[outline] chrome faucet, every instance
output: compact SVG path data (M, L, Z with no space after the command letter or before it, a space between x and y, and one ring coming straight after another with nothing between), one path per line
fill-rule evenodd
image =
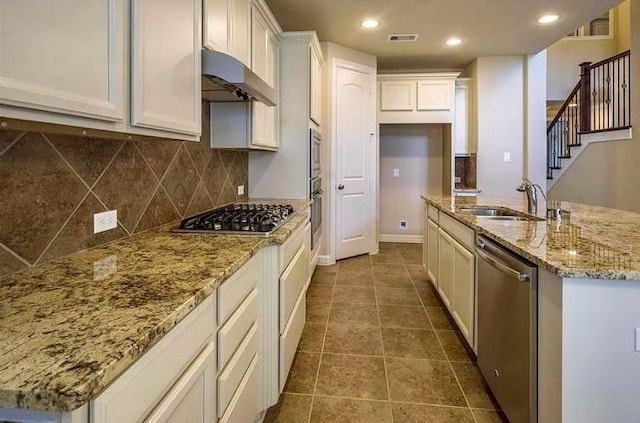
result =
M527 196L528 204L528 213L535 215L537 214L537 197L536 188L539 189L546 203L547 199L542 188L538 184L534 184L533 182L526 178L522 178L522 182L518 186L516 189L519 192L525 192Z

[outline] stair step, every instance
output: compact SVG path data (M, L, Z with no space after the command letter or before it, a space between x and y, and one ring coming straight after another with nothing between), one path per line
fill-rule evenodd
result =
M576 144L570 144L567 146L572 147L580 147L583 145L580 143Z
M549 180L553 180L553 177L547 176L546 179Z
M549 167L549 169L557 170L561 170L563 168L559 167Z
M567 156L557 156L558 158L563 159L569 159L573 156L569 155Z

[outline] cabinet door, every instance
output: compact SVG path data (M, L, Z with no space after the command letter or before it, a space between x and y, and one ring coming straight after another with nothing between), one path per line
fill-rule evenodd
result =
M33 0L0 1L0 103L14 106L116 122L124 121L125 84L126 2L122 0L90 1L78 0L59 0L54 2Z
M438 290L443 301L448 308L451 309L453 290L453 282L454 274L453 270L454 254L454 240L445 232L441 229L438 229L439 236L438 255Z
M454 240L453 243L454 250L453 265L454 270L453 285L453 295L452 314L460 329L470 345L474 345L473 335L474 321L474 305L475 283L475 256L463 246Z
M278 142L276 134L276 124L277 112L276 107L267 106L259 102L252 102L252 112L251 123L252 131L251 142L252 146L260 147L264 147L268 149L278 149Z
M426 111L449 110L452 108L452 94L453 90L452 81L446 80L437 80L433 81L419 81L417 89L417 111Z
M320 59L312 48L310 54L310 119L318 125L321 125L321 85L322 79Z
M469 86L456 86L455 91L455 103L454 120L453 124L454 132L453 136L454 140L454 154L467 154L471 153L470 146L470 139L469 135L470 131L470 121L469 116L470 112L469 107Z
M438 241L439 237L437 224L430 219L427 219L427 258L427 276L437 288L438 286Z
M251 31L251 24L249 0L229 0L230 15L229 36L229 54L241 61L248 67L251 67L250 45Z
M228 4L229 0L204 0L203 5L203 47L209 49L226 53L228 50L228 46L229 18L228 20L229 9Z
M423 268L426 272L428 268L428 251L429 247L428 240L428 221L429 221L427 213L427 207L426 204L424 208L423 229L423 258L422 262Z
M169 392L162 401L145 421L147 423L212 423L216 421L215 402L215 346L211 342Z
M380 84L380 111L414 111L416 106L416 95L415 93L416 81L382 81Z
M265 20L258 10L254 6L251 9L251 68L262 80L266 82L268 78L268 74L267 70L268 64L267 53L270 35L270 31Z
M201 0L132 0L132 7L132 125L147 128L194 135L201 135L201 67L200 62L201 52Z

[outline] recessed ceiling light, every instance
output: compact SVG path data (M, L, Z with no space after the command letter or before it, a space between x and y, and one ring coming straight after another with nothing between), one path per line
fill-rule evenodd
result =
M368 29L377 28L375 27L379 26L379 21L374 19L367 19L363 21L360 23L361 27Z
M453 38L449 38L446 42L446 45L451 46L456 46L461 44L462 42L462 40L458 38L452 37Z
M549 15L544 15L539 18L537 22L541 24L549 24L554 22L558 20L559 19L559 15L555 14L547 14Z

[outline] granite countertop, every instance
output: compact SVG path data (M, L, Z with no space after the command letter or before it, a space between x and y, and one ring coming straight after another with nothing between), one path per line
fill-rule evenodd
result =
M536 264L561 277L618 280L640 280L640 214L625 211L567 202L561 202L561 208L570 211L570 218L560 221L551 220L539 221L503 221L479 218L460 209L460 205L480 205L505 207L527 213L526 199L479 197L430 196L421 197L442 211L489 237ZM540 217L544 217L545 205L543 201L540 205Z
M171 225L136 235L131 238L88 250L0 279L0 407L62 412L72 411L92 399L263 247L284 242L305 220L306 214L298 212L269 237L237 235L176 234L169 232ZM295 210L306 210L309 201L283 201L293 205Z

